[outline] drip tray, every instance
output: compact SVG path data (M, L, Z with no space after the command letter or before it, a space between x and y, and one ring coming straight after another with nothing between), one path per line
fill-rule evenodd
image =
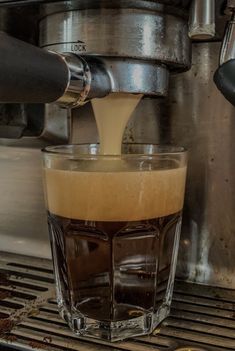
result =
M118 351L122 350L139 351L200 351L235 350L235 291L176 281L171 314L151 336L135 338L130 340L112 344L108 342L75 336L67 327L65 323L59 316L56 304L51 261L4 253L0 253L0 350L65 351L65 350L88 351Z

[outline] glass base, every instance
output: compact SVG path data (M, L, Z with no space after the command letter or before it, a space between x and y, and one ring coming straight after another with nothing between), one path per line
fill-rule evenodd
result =
M145 314L140 317L134 318L128 320L116 321L101 321L89 318L77 313L71 314L66 308L62 307L60 309L60 314L65 321L66 321L70 328L72 330L78 335L91 337L106 340L113 342L123 340L127 338L138 336L145 335L152 333L157 326L169 315L170 309L169 305L163 305L158 309L157 313L151 313Z

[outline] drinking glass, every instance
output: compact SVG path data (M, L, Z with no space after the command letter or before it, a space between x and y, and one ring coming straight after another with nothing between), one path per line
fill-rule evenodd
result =
M60 313L72 330L80 335L89 336L114 341L129 337L151 333L154 329L169 313L172 297L180 233L186 174L187 154L183 148L168 146L137 144L123 145L122 156L99 155L99 146L91 144L50 147L43 150L44 184L50 237L56 284L57 298Z

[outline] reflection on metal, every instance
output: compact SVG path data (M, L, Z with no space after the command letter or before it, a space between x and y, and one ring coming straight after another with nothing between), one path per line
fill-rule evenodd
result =
M0 234L1 250L3 250L42 257L50 257L50 250L48 238L45 208L43 195L42 182L41 155L41 148L53 144L67 144L69 131L68 124L68 111L52 104L45 106L44 128L39 137L26 137L17 140L13 139L0 139L0 196L1 200L0 213ZM32 236L32 228L34 228L34 233Z
M171 314L152 335L128 340L123 342L113 343L89 338L79 337L71 332L64 321L60 318L54 296L54 288L52 266L50 261L0 252L0 323L1 327L0 346L1 350L6 345L22 350L33 351L51 350L58 351L66 350L77 351L97 351L101 350L112 351L118 350L135 351L150 351L154 349L160 351L227 351L235 349L234 332L235 334L234 307L235 292L230 290L215 288L192 284L176 282Z
M189 26L189 38L196 40L209 40L215 36L215 0L192 0L190 15Z
M121 9L119 2L113 0L113 8L105 8L105 1L101 8L96 8L94 0L92 5L77 11L62 11L54 10L55 13L42 18L40 25L40 46L60 52L70 52L82 55L91 55L109 57L125 57L146 60L151 59L160 61L163 63L184 68L190 66L190 43L188 38L187 25L186 19L180 16L180 10L177 16L165 13L164 8L159 8L160 4L154 4L150 1L152 8L152 12L145 9L149 1L141 1L138 9L132 9L130 4L127 8ZM156 8L154 12L154 5Z
M235 159L234 155L235 125L235 110L217 90L213 82L213 75L217 67L217 60L220 48L220 43L206 43L204 44L195 44L193 52L193 63L191 71L175 77L171 80L171 90L168 109L167 113L169 117L165 127L169 134L166 139L172 143L181 144L189 149L190 155L183 225L178 268L178 275L187 280L235 289L235 256L232 249L235 245Z
M40 148L31 149L26 147L16 147L12 146L0 146L0 163L1 167L0 178L0 196L1 200L0 213L0 234L1 250L15 252L27 255L32 255L40 257L50 257L50 253L47 230L46 216L43 196L42 183L42 177ZM32 228L34 228L34 232L32 236Z
M228 22L225 34L222 45L220 57L220 65L232 59L235 59L235 13L234 11L231 20ZM235 11L235 8L234 9L234 10Z
M10 146L21 149L23 147L29 148L29 152L36 147L40 149L46 145L55 144L65 144L68 142L70 131L69 129L70 111L65 109L60 108L58 105L54 104L36 105L38 104L25 104L27 110L30 115L30 122L32 125L38 123L37 118L39 115L41 119L40 133L36 136L28 131L26 129L25 137L17 140L15 139L9 140L11 139L0 138L0 145L5 146ZM38 106L42 106L43 111L38 110Z
M128 1L128 7L125 1L113 0L111 4L106 0L100 3L95 0L86 1L78 1L74 4L68 3L42 5L42 18L40 22L40 47L62 53L70 53L84 57L90 67L92 76L91 85L91 92L88 97L104 96L108 93L120 92L129 93L138 93L150 95L166 96L168 91L169 71L184 71L190 68L191 44L188 35L187 17L185 12L174 2L175 7L166 7L162 3L150 1ZM93 75L96 82L93 81Z
M63 107L72 108L84 104L90 90L91 82L92 78L91 74L90 69L86 61L80 57L72 55L63 55L64 63L65 61L68 71L68 77L67 86L63 94L56 101L59 105Z
M43 131L39 138L43 141L44 139L44 145L54 144L66 144L68 141L70 132L69 127L70 115L70 111L65 109L61 108L55 104L45 104L45 114L44 119L45 119Z

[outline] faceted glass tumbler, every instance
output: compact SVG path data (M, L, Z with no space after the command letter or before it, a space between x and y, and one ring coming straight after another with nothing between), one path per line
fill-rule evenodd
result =
M98 145L77 145L49 147L43 150L44 184L50 237L56 283L57 299L60 313L74 332L81 335L115 341L134 336L151 333L154 329L169 313L171 303L179 243L186 174L187 154L183 148L140 144L123 145L123 154L119 156L99 155Z

